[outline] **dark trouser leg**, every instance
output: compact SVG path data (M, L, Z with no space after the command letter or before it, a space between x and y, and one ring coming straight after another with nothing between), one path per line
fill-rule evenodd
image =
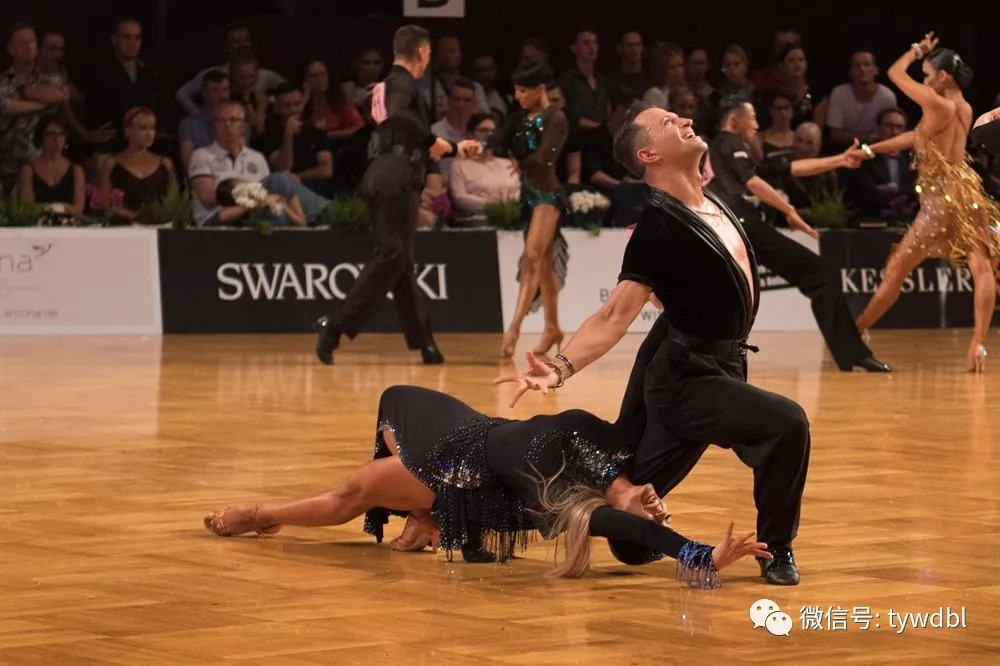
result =
M412 350L418 349L426 345L432 338L427 319L425 299L416 280L414 263L411 258L406 264L404 269L391 289L395 305L397 309L408 348ZM409 244L412 249L412 238Z
M759 389L727 375L708 375L676 379L663 387L652 387L646 396L651 425L638 447L631 478L634 484L653 483L659 494L665 494L684 478L710 443L733 448L742 461L754 469L754 497L758 513L757 526L758 538L770 545L790 544L797 534L802 497L807 473L810 439L808 420L800 406L785 397Z
M822 258L767 224L755 221L747 221L744 227L759 262L792 285L810 299L813 313L825 341L840 370L849 370L860 361L872 355L871 351L862 340L840 289L835 270Z
M411 281L415 290L417 286L412 278L412 245L420 194L410 187L400 186L381 190L368 199L370 216L375 236L376 249L374 257L363 268L340 308L339 313L332 318L335 328L354 338L388 292L396 287L408 269L411 274ZM420 327L420 323L404 322L408 343L410 339L410 331ZM394 293L397 300L400 296Z

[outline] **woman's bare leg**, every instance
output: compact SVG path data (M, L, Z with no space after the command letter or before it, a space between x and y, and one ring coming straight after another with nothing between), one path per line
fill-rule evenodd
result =
M986 339L995 308L997 295L997 284L989 257L981 247L968 255L968 262L974 283L974 330L967 357L969 371L983 372L985 363L985 357L982 352L986 345Z
M541 265L540 287L545 326L545 330L538 347L533 351L537 354L546 354L554 344L560 348L564 335L559 325L558 311L559 283L554 264L553 253L554 237L553 241L545 251Z
M927 258L926 252L916 247L916 243L905 240L890 257L885 268L883 278L881 283L861 314L857 317L856 324L859 331L864 333L879 320L898 299L904 282L907 276Z
M542 272L541 264L550 248L554 238L559 216L558 208L547 204L540 204L534 208L520 267L520 287L512 321L501 342L501 356L509 358L513 356L522 323L539 288Z

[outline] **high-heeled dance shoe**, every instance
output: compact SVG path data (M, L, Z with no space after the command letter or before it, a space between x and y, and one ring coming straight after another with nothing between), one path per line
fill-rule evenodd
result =
M969 371L975 373L981 373L985 371L985 363L988 356L988 351L984 344L979 344L975 350L970 360Z
M535 355L547 355L553 346L556 346L557 353L561 352L561 348L565 335L563 331L559 329L546 329L543 333L537 346L532 350Z
M258 536L268 535L276 533L282 528L280 524L263 525L257 516L261 505L255 505L251 508L247 507L234 508L229 506L220 512L214 512L204 517L203 524L209 531L219 536L227 537L236 536L248 532L256 532ZM232 515L242 511L247 513L242 516Z
M402 534L390 543L391 549L396 551L411 552L423 551L429 545L434 553L438 553L439 539L439 528L435 523L421 520L409 515Z
M517 332L508 331L502 336L500 356L503 358L511 358L514 356L515 350L519 337L519 333Z

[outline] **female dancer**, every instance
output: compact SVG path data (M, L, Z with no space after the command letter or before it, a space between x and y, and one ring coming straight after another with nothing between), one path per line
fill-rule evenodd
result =
M485 149L506 148L517 161L522 173L522 203L532 212L525 238L525 249L520 261L518 280L520 287L513 317L501 343L501 356L508 358L513 356L523 320L530 310L537 308L539 292L545 320L545 329L535 354L546 354L553 345L560 347L564 336L558 324L558 292L565 279L567 256L567 243L557 229L564 200L556 172L558 158L567 137L568 127L566 116L552 105L547 94L546 85L552 78L552 73L546 64L529 63L517 68L512 77L516 99L522 108L510 116L496 135L482 142Z
M888 260L882 282L855 324L866 338L867 330L894 304L909 273L929 257L945 257L955 262L966 259L974 281L975 324L967 355L968 370L982 373L987 353L985 342L995 304L997 288L990 262L1000 255L1000 208L985 195L979 178L971 167L965 149L973 112L960 91L971 83L972 72L957 53L949 49L935 49L939 41L932 31L900 57L889 70L889 77L906 95L922 106L923 116L916 129L871 146L862 145L863 156L870 159L876 154L914 148L918 170L917 188L921 209L919 215ZM913 62L923 59L924 84L908 76L907 69Z
M678 560L678 576L693 586L717 587L719 570L745 556L769 557L764 544L753 541L753 532L732 539L732 523L725 541L714 547L690 541L659 522L660 503L651 486L634 487L619 476L632 454L625 446L637 434L638 418L611 425L580 409L518 421L488 417L450 396L420 387L400 386L387 389L380 398L374 460L361 467L349 480L332 492L287 504L261 504L216 512L205 517L206 528L223 537L254 531L272 535L285 524L311 526L343 524L365 513L365 530L380 541L388 513L431 512L441 532L425 531L416 541L421 550L429 539L436 550L438 540L449 553L460 548L468 561L492 561L492 554L482 549L483 543L493 544L503 562L513 556L516 545L525 546L532 529L549 536L566 533L566 557L554 573L577 578L590 567L590 534L616 540L615 556L630 564L649 562L668 555Z

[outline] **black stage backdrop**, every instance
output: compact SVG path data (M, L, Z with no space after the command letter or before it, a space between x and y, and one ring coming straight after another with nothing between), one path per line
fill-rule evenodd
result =
M222 230L176 231L161 230L158 237L164 333L307 332L313 319L330 311L351 287L361 267L372 255L372 238L366 234L342 234L321 230L277 230L269 237L254 231ZM502 327L496 233L495 232L420 232L416 238L417 278L428 304L431 326L438 332L498 332ZM380 305L364 331L393 332L401 330L394 305L388 299Z
M876 328L927 328L970 327L974 324L973 307L973 282L968 267L956 267L943 260L927 260L908 277L898 301L877 324ZM902 237L903 231L895 232L884 230L823 232L820 241L820 254L838 269L841 288L852 312L856 315L862 311L881 281L881 275L890 252ZM994 311L993 326L1000 325L1000 311Z

